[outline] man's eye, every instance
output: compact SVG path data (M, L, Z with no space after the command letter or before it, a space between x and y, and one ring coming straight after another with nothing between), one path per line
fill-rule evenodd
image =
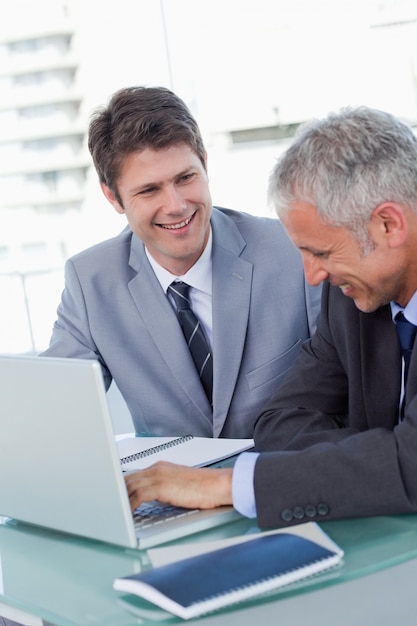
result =
M179 180L179 182L184 182L184 183L188 182L194 178L194 173L187 173L189 174L184 174Z
M138 195L145 195L153 193L155 191L155 187L150 187L148 188L142 189L139 193L138 191Z

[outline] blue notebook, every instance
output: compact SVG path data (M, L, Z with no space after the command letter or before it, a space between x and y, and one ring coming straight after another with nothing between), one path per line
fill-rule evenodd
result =
M142 573L115 579L114 589L139 596L184 619L189 619L272 590L317 574L337 565L342 561L343 551L329 540L328 547L288 530L288 532L258 534L255 538L171 563Z

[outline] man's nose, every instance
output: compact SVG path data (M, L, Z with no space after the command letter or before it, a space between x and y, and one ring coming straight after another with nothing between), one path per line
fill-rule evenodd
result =
M308 283L313 286L316 286L328 278L329 272L325 268L321 259L313 256L308 257L304 256L303 260L305 276Z
M170 187L166 188L164 194L164 205L165 209L169 211L180 212L186 208L186 203L181 194L179 190L175 188L175 186Z

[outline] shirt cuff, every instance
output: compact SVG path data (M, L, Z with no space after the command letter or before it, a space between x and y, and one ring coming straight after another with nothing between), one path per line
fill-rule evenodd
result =
M254 469L259 453L247 452L239 455L234 465L232 479L232 495L234 508L240 513L246 517L255 519L257 515L254 488Z

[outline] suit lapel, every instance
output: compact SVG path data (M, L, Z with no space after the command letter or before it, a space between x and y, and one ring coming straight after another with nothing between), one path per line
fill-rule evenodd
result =
M413 351L411 357L409 371L408 375L406 395L407 401L411 401L417 394L417 339L414 344Z
M253 265L239 257L246 244L240 233L232 221L224 215L214 211L212 220L213 230L213 251L212 255L213 273L212 293L213 327L213 391L213 436L218 436L222 430L232 399L240 369L247 331L252 285Z
M360 345L367 346L367 350L362 350L362 373L365 405L367 411L369 428L381 427L381 416L386 416L386 422L385 427L391 429L398 423L400 394L401 388L401 354L396 329L391 317L390 306L379 308L374 314L364 314L360 316ZM381 363L386 365L381 367Z

